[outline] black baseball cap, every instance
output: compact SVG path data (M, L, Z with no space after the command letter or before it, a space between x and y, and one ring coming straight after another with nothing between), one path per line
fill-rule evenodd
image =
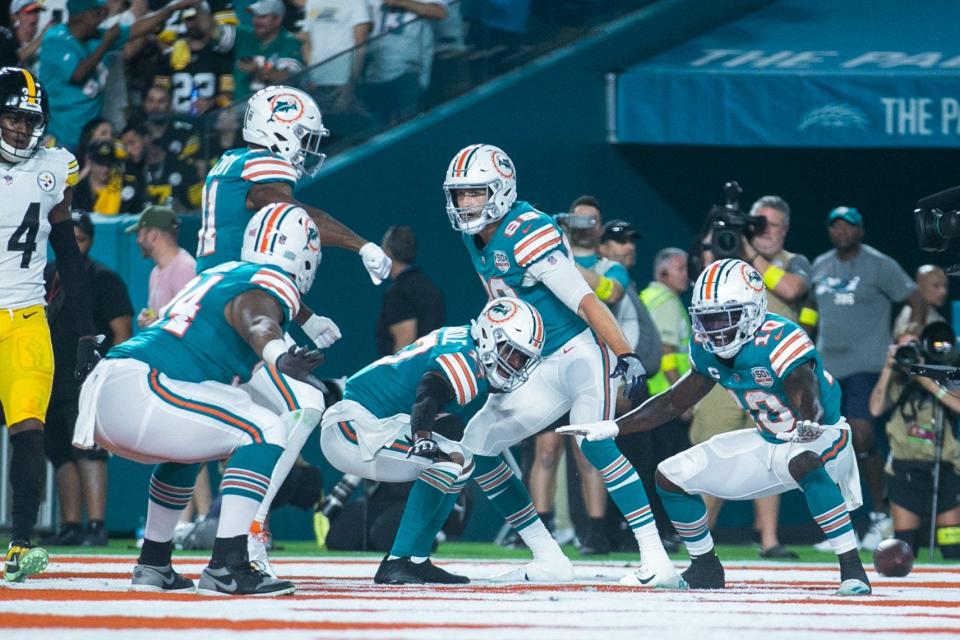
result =
M624 243L642 238L641 234L635 230L630 222L619 219L615 219L604 224L601 238L601 242L612 240Z

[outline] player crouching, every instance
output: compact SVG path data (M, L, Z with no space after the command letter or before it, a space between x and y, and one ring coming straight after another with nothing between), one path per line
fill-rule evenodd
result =
M472 454L459 444L437 433L441 428L448 432L459 427L485 402L488 391L506 393L521 386L539 363L544 339L543 322L538 312L530 305L515 298L497 298L489 302L472 326L446 327L430 333L395 354L377 360L346 380L344 400L330 407L322 418L321 449L329 462L343 472L382 482L413 482L390 553L383 560L373 580L381 584L468 583L469 579L446 571L432 564L429 558L436 534L446 521L460 491L473 472Z
M697 589L724 588L724 569L715 553L701 493L729 500L750 500L801 488L810 510L840 560L841 582L837 595L870 595L871 587L859 557L849 512L861 505L859 478L848 427L840 413L840 388L825 369L813 344L802 328L784 317L766 312L767 300L762 278L751 266L741 260L727 259L711 263L695 282L690 314L695 329L690 346L691 370L667 390L615 421L561 427L558 431L598 440L652 429L681 415L707 394L716 383L731 392L753 419L758 429L727 432L661 462L656 475L657 489L669 517L691 554L691 566L682 573L683 587Z
M111 350L83 385L74 445L88 449L94 442L118 455L143 463L158 463L150 479L145 541L133 574L132 591L189 591L195 585L171 568L172 537L181 512L190 501L200 463L228 458L222 482L222 509L210 563L202 572L197 591L202 594L275 596L294 592L293 582L275 579L248 560L247 531L268 488L272 473L292 433L304 424L317 424L321 412L311 408L280 413L255 403L248 385L261 360L294 379L319 386L310 371L323 359L319 352L285 345L284 331L300 309L300 296L310 290L321 255L318 229L304 210L281 203L262 208L249 222L243 239L242 262L228 262L200 273L162 310L159 319L133 338Z

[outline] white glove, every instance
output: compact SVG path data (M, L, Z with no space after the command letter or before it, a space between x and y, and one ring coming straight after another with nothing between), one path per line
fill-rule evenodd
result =
M310 316L302 326L304 332L319 349L326 349L342 337L341 331L335 323L328 317L320 316L314 314Z
M600 422L578 424L561 427L556 429L556 433L576 436L583 435L589 441L596 441L609 439L613 439L619 435L619 428L615 421L611 420L598 421Z
M360 248L359 253L365 267L369 274L371 279L375 285L378 285L389 276L392 263L391 259L387 256L380 246L372 242L368 242Z
M846 426L845 423L841 425L821 425L815 421L807 420L801 420L796 422L794 429L787 432L780 432L776 434L777 438L786 442L801 443L807 443L817 439L822 435L826 428L833 426L837 428L842 428Z

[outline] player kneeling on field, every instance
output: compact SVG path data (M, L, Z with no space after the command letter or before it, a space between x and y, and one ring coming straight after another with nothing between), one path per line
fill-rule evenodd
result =
M284 331L300 309L300 296L310 290L320 258L319 233L304 210L278 204L266 206L251 218L244 235L241 262L228 262L200 273L161 311L158 320L132 339L112 349L83 385L74 445L89 448L94 442L118 455L143 463L158 463L150 480L145 540L133 574L132 589L146 591L187 591L195 586L171 567L172 537L181 512L190 501L200 462L229 458L221 485L223 504L211 560L200 577L198 592L213 595L282 595L295 591L291 582L273 578L248 561L247 532L269 484L271 474L286 445L288 435L302 422L319 422L320 412L311 408L279 413L256 404L245 384L262 361L293 378L319 386L311 371L323 360L320 352L285 344Z
M727 432L661 462L656 473L657 491L674 526L685 543L693 561L683 575L682 588L724 588L724 570L714 550L701 493L729 500L751 500L797 488L802 489L811 513L839 557L841 576L839 595L866 595L872 591L858 554L849 512L861 505L859 478L848 427L840 413L840 386L825 369L813 344L801 327L779 315L766 312L767 302L762 276L741 260L723 259L709 265L695 283L690 314L695 329L690 346L691 370L671 387L618 420L561 427L558 431L598 440L651 429L676 418L705 396L716 383L734 394L741 406L749 411L758 429Z
M329 462L343 472L378 481L391 482L413 482L392 548L377 571L374 581L381 584L466 583L470 580L437 567L428 560L436 534L448 517L462 487L470 477L474 467L471 454L459 444L437 433L442 424L463 423L484 404L488 391L506 393L521 386L539 363L544 339L543 322L535 308L515 298L497 298L489 302L472 326L446 327L430 333L394 354L377 360L346 380L344 400L330 407L323 416L321 439L322 451Z

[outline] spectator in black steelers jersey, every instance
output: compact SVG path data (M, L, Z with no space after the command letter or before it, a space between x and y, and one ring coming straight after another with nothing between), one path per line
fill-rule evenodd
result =
M419 338L444 325L445 316L444 296L438 287L416 264L416 239L409 226L391 226L385 234L382 243L385 252L393 261L389 277L392 282L385 294L382 308L376 324L375 335L379 355L390 355Z
M146 149L145 173L147 185L146 189L150 203L168 206L177 211L199 208L202 189L202 181L193 162L182 160L175 155L167 152L165 148L153 142L148 142Z
M125 176L123 168L123 151L114 139L99 139L91 142L86 149L85 158L86 175L80 179L75 187L72 206L75 210L89 211L106 215L111 215L141 211L144 203L144 187L131 176Z
M61 529L44 544L103 546L107 544L107 533L104 527L107 481L107 453L104 449L81 450L71 446L78 410L79 385L73 374L78 333L71 316L64 308L64 296L55 262L50 262L44 271L47 299L47 312L54 354L55 368L51 398L44 433L46 455L55 468L61 513ZM103 265L88 258L94 235L94 229L89 214L75 214L74 223L78 245L83 256L93 295L93 311L96 330L107 337L99 348L101 354L132 336L133 307L126 286L118 275ZM82 513L85 505L88 523L85 532L82 526Z
M183 34L172 46L168 55L162 61L154 80L155 85L169 88L171 92L171 110L182 117L197 117L215 108L225 106L231 102L234 94L234 81L232 73L233 60L231 55L217 50L216 36L218 26L202 9L190 8L181 12Z
M148 91L144 100L143 110L151 142L163 148L167 154L173 155L183 161L191 161L195 159L200 147L200 138L194 125L190 122L171 112L171 99L169 89L153 85Z
M129 176L145 188L147 183L146 176L146 149L149 139L149 134L144 123L130 122L121 133L119 139L125 154L123 167L125 178Z

